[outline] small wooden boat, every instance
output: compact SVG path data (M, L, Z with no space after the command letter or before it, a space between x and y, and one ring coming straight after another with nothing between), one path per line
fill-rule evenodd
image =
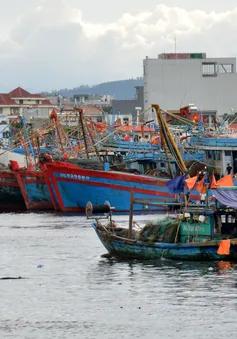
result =
M237 222L235 209L219 209L217 210L207 209L203 206L194 208L173 218L169 217L152 222L148 222L144 228L139 231L132 230L132 214L130 214L130 225L129 229L117 227L111 217L111 213L107 214L110 219L108 225L101 224L101 218L97 218L92 225L102 243L111 257L136 259L141 260L154 260L162 258L176 260L204 261L213 260L222 260L237 261ZM89 203L86 210L88 218L91 218L91 208ZM98 209L95 205L94 210ZM99 210L103 210L100 206Z

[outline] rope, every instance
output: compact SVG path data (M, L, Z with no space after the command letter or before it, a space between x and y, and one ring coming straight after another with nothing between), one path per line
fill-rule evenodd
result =
M26 144L32 140L30 139L32 139L37 136L40 136L44 133L42 132L48 131L48 132L54 129L54 126L50 125L49 125L44 128L34 133L30 136L22 141L22 143L20 142L10 148L11 149L6 150L2 153L0 155L2 155L8 152L9 152L14 149L23 145L28 145ZM61 122L62 121L66 118L73 113L75 113L72 111L70 112L58 120L57 121L57 122Z
M103 138L99 141L94 144L93 147L98 145L109 138L110 137L117 132L121 130L121 132L124 127L124 126L124 125L117 128L112 132L110 134ZM129 125L129 123L130 123L134 120L138 118L136 117L140 117L143 113L144 114L149 111L152 107L150 106L149 108L142 112L137 116L136 116L130 120L129 120L127 124Z

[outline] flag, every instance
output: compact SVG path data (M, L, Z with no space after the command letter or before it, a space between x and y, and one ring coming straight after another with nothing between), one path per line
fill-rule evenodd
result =
M200 118L200 113L197 113L190 115L190 120L194 121L195 122L199 122Z
M197 181L198 177L199 176L196 176L185 180L185 182L189 190L193 189Z
M195 189L197 190L202 194L206 193L206 187L204 183L205 180L204 175L200 182L196 184Z
M217 181L217 185L218 187L220 186L225 187L234 186L234 184L232 174L231 174L224 176L224 177Z
M99 122L95 124L97 125L96 126L97 130L99 133L105 130L107 126L106 122L100 122L102 123Z
M225 239L227 240L222 240L220 243L218 250L217 254L218 253L220 255L229 255L230 253L231 240L229 239Z
M171 194L180 193L184 191L185 183L185 179L186 175L185 175L174 178L168 181L166 185L168 187L169 191Z
M217 188L217 183L215 177L215 176L213 173L210 187L212 189Z

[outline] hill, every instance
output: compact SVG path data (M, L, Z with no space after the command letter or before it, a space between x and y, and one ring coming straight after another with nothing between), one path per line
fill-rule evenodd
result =
M135 94L135 86L143 86L143 78L140 78L124 80L114 81L99 84L94 86L82 85L78 87L70 89L61 89L57 91L53 91L52 93L43 93L49 95L60 95L68 97L72 97L73 95L80 94L96 94L100 95L109 94L115 96L115 98L119 100L123 99L126 100L133 99Z

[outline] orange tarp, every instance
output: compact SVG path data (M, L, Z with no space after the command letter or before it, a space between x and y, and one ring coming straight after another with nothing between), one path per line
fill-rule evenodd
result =
M227 175L222 178L216 182L215 176L213 174L211 186L210 188L224 187L227 187L234 186L234 184L232 174L228 174L230 175Z
M230 254L230 250L231 240L229 239L225 239L227 240L222 240L219 246L217 254L218 253L220 255L228 255Z
M206 193L206 185L205 187L204 182L205 178L203 177L201 181L198 183L196 185L195 189L197 190L202 194Z
M220 186L228 187L229 186L234 186L232 174L229 174L217 181L217 185Z
M214 174L212 176L211 184L210 188L212 189L217 187L217 184Z
M187 184L188 189L190 189L190 190L194 188L195 185L198 178L198 176L196 176L185 180L186 186Z

